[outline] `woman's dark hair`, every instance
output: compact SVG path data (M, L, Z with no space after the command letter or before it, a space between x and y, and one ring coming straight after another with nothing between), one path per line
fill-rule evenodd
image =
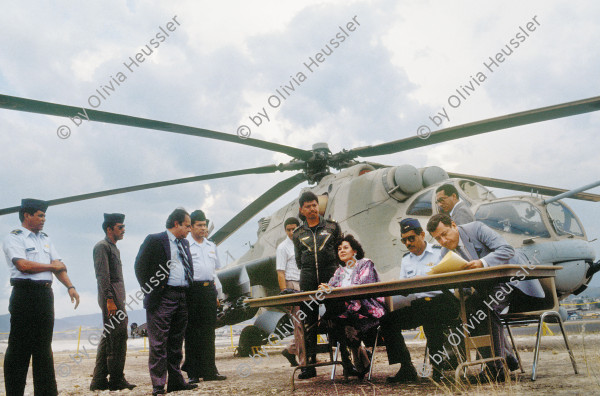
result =
M339 241L336 247L337 249L344 241L348 242L353 250L356 251L356 259L359 260L365 257L364 251L361 245L355 237L351 234L347 234L341 239ZM338 259L339 261L339 257L338 255Z

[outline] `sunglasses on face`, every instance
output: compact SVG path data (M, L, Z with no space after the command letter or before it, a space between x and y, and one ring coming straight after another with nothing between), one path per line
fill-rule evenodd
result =
M404 244L406 244L408 240L411 244L412 243L416 240L416 236L414 235L409 236L404 238L401 238L401 242Z

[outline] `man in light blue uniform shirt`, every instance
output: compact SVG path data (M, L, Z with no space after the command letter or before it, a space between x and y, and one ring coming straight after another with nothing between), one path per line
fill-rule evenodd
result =
M217 254L216 245L207 239L208 233L208 221L203 211L197 210L191 213L191 231L187 238L189 242L194 270L194 276L193 283L188 293L187 299L188 311L188 322L185 338L185 349L186 357L182 370L187 372L190 383L197 383L201 377L204 381L225 380L226 376L219 374L215 362L215 331L217 308L217 292L214 280L215 271L222 267Z
M5 389L7 395L23 395L30 361L32 358L34 389L34 395L58 395L51 347L54 321L54 298L52 290L53 275L66 286L70 297L76 309L79 303L79 296L68 276L66 267L47 234L42 231L45 221L45 215L48 205L45 201L33 199L22 199L19 216L22 226L13 230L3 241L3 248L10 271L10 282L13 287L9 305L11 326L4 364Z
M452 295L444 294L440 291L429 291L431 292L418 293L408 296L413 298L409 306L387 313L381 320L381 332L385 340L389 364L401 363L401 367L395 376L386 378L388 383L401 383L414 381L418 379L417 373L411 361L410 353L407 348L402 334L398 329L407 330L422 326L428 341L429 351L437 351L442 348L444 340L443 332L449 322L457 318L459 313L458 300ZM426 275L429 270L441 260L441 247L428 244L425 240L425 233L417 219L407 218L400 221L401 235L401 240L410 251L402 257L400 279ZM434 369L433 380L439 380L441 376L440 362L430 359Z

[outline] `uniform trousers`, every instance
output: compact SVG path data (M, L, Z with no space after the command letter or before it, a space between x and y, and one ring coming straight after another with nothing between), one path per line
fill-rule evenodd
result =
M182 367L182 370L187 372L189 378L201 378L207 376L212 376L218 373L215 363L215 328L217 316L217 292L213 281L194 281L187 295L188 317L188 323L185 334L185 362Z
M180 367L183 355L182 349L188 314L186 302L186 292L184 288L174 288L167 286L160 297L160 302L151 310L146 310L148 336L150 345L149 360L149 370L153 387L164 387L168 380L170 386L177 387L185 383Z
M400 330L407 330L422 326L427 339L430 355L442 350L444 341L444 331L452 322L457 320L460 311L459 302L453 295L440 294L433 297L413 300L410 306L388 313L380 320L381 332L385 342L389 364L401 363L403 365L412 365L410 355ZM432 365L437 366L436 362L431 359Z
M105 379L110 373L110 382L116 384L124 379L124 369L127 349L128 329L128 317L123 318L123 321L118 319L118 313L112 317L108 317L108 313L105 305L102 310L103 312L103 319L104 329L102 337L98 345L95 367L93 374L93 381L99 383ZM124 309L120 310L125 313Z
M7 350L4 361L4 374L6 394L12 396L23 395L30 361L32 359L34 390L34 395L58 395L51 345L53 336L54 316L54 297L51 287L37 286L14 286L12 292L9 304L10 320L11 324Z

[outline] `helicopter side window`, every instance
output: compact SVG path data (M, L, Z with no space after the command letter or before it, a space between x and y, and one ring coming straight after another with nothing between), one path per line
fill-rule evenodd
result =
M544 238L549 238L550 234L544 224L541 212L529 202L521 201L506 201L480 205L475 215L476 220L480 221L494 229L514 234L532 236L536 236Z
M559 202L553 202L547 205L547 210L552 224L555 230L558 235L571 235L584 237L583 228L571 210L563 204Z
M433 214L432 207L433 189L422 194L415 199L412 203L407 210L406 214L416 216L430 216Z

